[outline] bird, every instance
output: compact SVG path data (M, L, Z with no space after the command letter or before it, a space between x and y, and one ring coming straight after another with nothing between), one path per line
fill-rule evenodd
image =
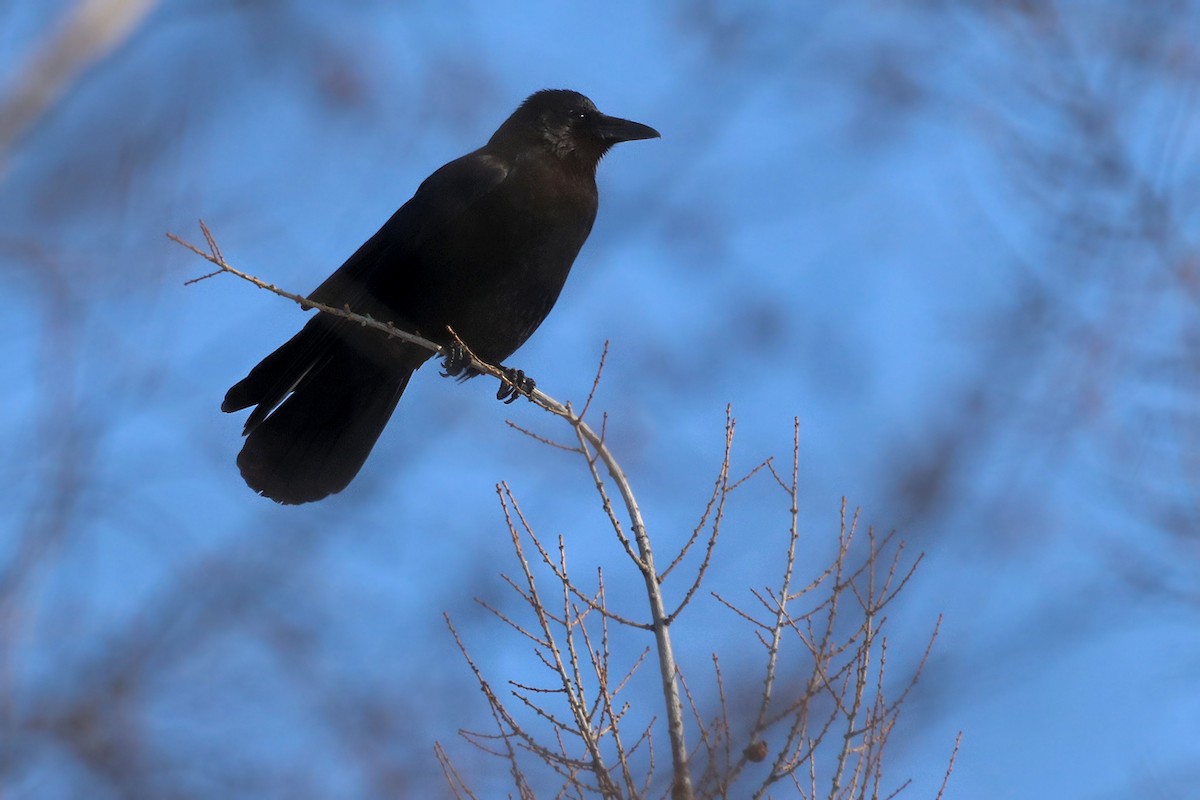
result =
M594 223L599 205L595 174L602 157L618 142L659 138L659 131L646 125L601 113L589 98L571 89L545 89L528 96L482 147L444 165L422 182L412 197L306 299L389 323L441 345L446 355L444 374L464 379L475 375L450 334L450 328L478 359L502 367L513 385L503 385L496 396L509 402L533 389L533 380L501 364L528 339L549 314ZM300 330L229 389L220 408L227 413L254 407L246 420L237 465L246 484L257 493L286 506L317 501L346 488L362 468L415 371L435 353L428 349L320 310Z

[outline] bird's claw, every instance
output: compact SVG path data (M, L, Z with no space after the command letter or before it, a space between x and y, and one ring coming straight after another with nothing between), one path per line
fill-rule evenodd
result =
M500 367L507 380L502 381L496 395L497 399L509 404L515 401L517 397L523 395L527 397L531 396L536 387L536 382L531 378L527 377L522 370L504 367Z
M509 405L522 395L530 397L537 384L520 369L499 367L504 377L495 396ZM441 376L456 378L463 381L480 373L471 366L472 359L463 345L455 342L445 346Z
M476 374L471 366L471 360L465 348L458 341L445 346L443 366L441 373L442 377L452 377L463 380Z

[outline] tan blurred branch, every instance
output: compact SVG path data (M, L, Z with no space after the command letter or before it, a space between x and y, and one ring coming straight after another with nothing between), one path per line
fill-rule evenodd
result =
M14 81L0 100L0 158L67 92L71 85L87 68L107 55L128 39L156 5L156 0L81 0L63 16L54 32L35 49L23 69L18 70Z

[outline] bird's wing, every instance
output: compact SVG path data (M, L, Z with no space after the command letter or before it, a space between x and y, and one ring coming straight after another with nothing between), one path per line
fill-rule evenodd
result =
M403 269L409 258L432 235L444 229L476 202L499 186L509 174L510 164L481 150L466 155L443 166L425 180L411 199L407 202L335 272L310 295L309 299L338 307L348 304L355 311L356 305L370 295L370 289L378 272ZM368 314L373 309L362 309Z

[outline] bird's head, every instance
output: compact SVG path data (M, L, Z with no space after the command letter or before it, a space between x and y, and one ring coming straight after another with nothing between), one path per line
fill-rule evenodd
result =
M566 161L574 161L593 169L610 147L619 142L660 137L659 131L643 124L602 114L589 98L577 92L568 90L542 90L532 95L505 121L492 138L488 146L522 148L535 146Z

